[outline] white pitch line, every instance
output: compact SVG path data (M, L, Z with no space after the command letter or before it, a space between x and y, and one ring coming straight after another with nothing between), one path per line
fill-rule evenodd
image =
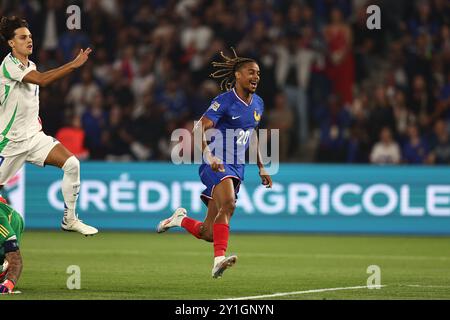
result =
M257 299L268 298L295 295L324 292L333 291L345 290L366 289L372 289L384 287L388 286L386 285L380 285L378 286L373 286L372 288L369 286L363 286L345 287L331 288L317 289L301 291L278 293L263 295L253 296L241 297L233 298L219 299L222 300L242 300Z
M440 285L428 285L412 284L408 284L410 285L405 285L403 286L411 287L415 287L432 288L450 288L450 286Z

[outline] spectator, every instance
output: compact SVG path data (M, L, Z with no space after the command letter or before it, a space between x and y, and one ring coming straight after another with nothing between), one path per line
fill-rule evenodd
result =
M190 26L186 28L182 31L180 36L183 49L187 50L191 48L197 52L205 50L210 43L213 33L210 27L206 25L202 24L201 17L197 14L190 17Z
M64 62L70 61L78 52L82 48L86 48L90 45L89 41L89 37L83 32L77 29L72 29L63 33L59 38L58 47L61 51Z
M66 103L71 104L73 107L74 112L78 115L82 115L88 106L92 104L94 99L100 92L99 86L95 83L90 69L84 68L81 72L81 82L76 84L72 86L66 98Z
M450 164L450 134L447 127L449 125L442 120L438 120L434 127L434 136L432 150L428 158L428 163L433 164Z
M376 164L398 164L401 159L401 155L399 146L397 142L393 140L391 129L388 127L383 127L380 133L380 141L376 143L373 147L370 155L370 159L371 163Z
M391 134L395 129L396 125L394 113L392 106L389 101L387 97L386 88L380 84L375 90L373 102L371 110L369 116L368 126L370 138L372 143L379 137L381 129L384 127L389 127Z
M113 68L111 64L108 60L108 54L106 48L101 47L96 50L96 52L93 56L94 61L93 66L93 76L98 82L102 89L111 83L112 79L111 78L112 70Z
M322 113L318 115L320 119L320 139L317 154L317 160L320 162L344 162L346 157L346 138L348 134L348 128L350 125L350 114L347 109L342 106L342 102L339 97L340 96L332 95L329 98L328 104L322 109Z
M83 114L81 119L83 130L84 128L86 140L85 144L89 151L91 159L95 159L96 160L104 158L104 145L102 139L103 132L106 128L108 120L108 114L105 109L104 104L104 96L100 93L95 96L95 97L93 102Z
M111 107L108 124L106 128L103 132L102 140L104 145L106 146L106 153L105 160L110 161L120 161L124 162L133 160L130 147L134 141L134 140L130 133L131 131L131 127L128 119L124 115L119 105Z
M327 72L333 86L334 93L340 95L342 100L346 104L351 104L353 97L354 71L354 61L352 43L352 30L343 18L342 12L337 8L333 8L330 14L330 23L324 28L324 36L329 52L327 59Z
M407 128L410 123L414 123L416 119L414 115L408 108L406 105L406 99L405 95L403 91L400 90L395 93L393 101L393 109L395 120L396 126L395 128L398 134L402 137L407 135Z
M413 79L412 87L412 91L409 96L408 106L417 118L422 129L426 128L430 123L430 117L434 107L434 103L433 98L426 86L425 78L421 75L416 75Z
M85 148L84 143L85 139L85 135L84 131L81 126L81 120L79 115L75 114L67 117L67 126L63 127L59 129L56 135L56 139L59 141L71 152L80 160L86 160L89 156L89 151Z
M155 103L151 94L145 94L143 100L142 111L133 121L132 119L131 133L133 137L133 142L131 149L138 160L145 160L158 159L159 157L158 143L164 133L166 122L161 120L163 117L164 107Z
M419 128L415 125L410 125L408 128L408 139L404 145L402 151L402 156L403 162L411 164L420 164L424 163L428 155L428 147L426 143L419 133Z
M275 77L278 88L284 88L289 104L293 109L296 119L295 125L297 130L296 139L299 145L307 141L309 132L308 123L307 87L309 83L310 70L313 62L314 54L313 50L308 47L308 43L299 35L294 36L286 37L281 40L275 48L277 60L275 67Z
M268 121L267 130L279 129L279 143L280 161L284 161L288 160L290 141L291 130L293 126L293 116L292 112L288 106L286 96L282 93L277 93L274 99L274 106L272 110L268 112L267 116L267 123Z

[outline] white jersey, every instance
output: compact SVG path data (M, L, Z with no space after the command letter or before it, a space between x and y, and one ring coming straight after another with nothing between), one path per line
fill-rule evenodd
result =
M29 139L42 129L41 123L39 117L39 86L34 84L22 82L22 79L32 70L36 70L36 66L33 62L29 61L29 65L26 67L10 53L4 59L0 66L0 152L5 148L9 141L21 141Z

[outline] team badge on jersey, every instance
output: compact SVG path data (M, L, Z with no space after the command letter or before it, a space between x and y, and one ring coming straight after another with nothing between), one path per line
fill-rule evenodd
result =
M217 101L216 101L212 103L210 107L212 110L217 111L219 109L220 105Z
M261 114L258 114L255 109L254 114L254 119L258 122L259 122L261 118Z

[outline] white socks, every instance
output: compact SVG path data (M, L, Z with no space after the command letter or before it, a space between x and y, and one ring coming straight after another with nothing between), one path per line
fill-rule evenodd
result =
M66 209L64 213L65 220L76 219L75 212L76 207L76 203L78 196L80 188L80 161L74 156L70 156L66 161L62 167L62 169L64 172L62 183L62 192Z
M214 258L214 266L218 264L217 263L221 262L224 258L225 260L225 256L218 256Z

